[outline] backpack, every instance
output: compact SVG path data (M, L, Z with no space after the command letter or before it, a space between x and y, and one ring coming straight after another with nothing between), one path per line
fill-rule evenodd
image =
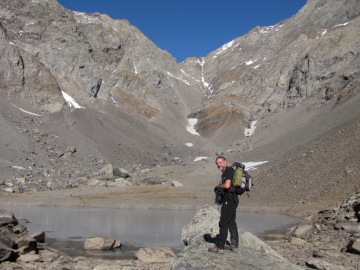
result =
M234 162L232 166L231 167L235 170L234 173L232 184L235 194L240 195L242 195L246 190L248 193L253 185L251 177L249 173L245 170L245 166L243 163L239 162Z

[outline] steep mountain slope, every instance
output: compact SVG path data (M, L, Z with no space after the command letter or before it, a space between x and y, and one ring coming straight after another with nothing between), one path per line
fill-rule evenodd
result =
M349 94L358 92L359 84L359 23L360 1L317 1L309 1L294 17L269 27L257 27L244 36L237 38L202 59L203 78L209 85L207 90L211 93L201 109L195 114L200 120L198 126L200 132L210 138L226 138L234 140L239 139L235 135L228 137L219 134L218 130L222 125L227 126L230 121L246 127L256 120L260 122L270 114L298 106L312 104L317 107L324 106L330 99L340 99ZM191 65L195 68L200 69L199 65L190 60L187 65ZM232 133L224 126L224 134Z
M156 165L162 162L172 162L174 158L181 161L201 155L210 154L206 148L212 149L211 143L186 131L186 115L200 105L202 95L200 88L190 87L181 77L181 72L172 56L159 49L138 30L126 21L113 21L107 15L77 13L65 9L53 0L39 1L2 1L0 5L1 9L0 70L3 117L2 130L10 130L3 134L4 140L2 145L3 163L28 168L33 162L29 160L37 159L41 165L37 174L41 175L43 170L52 171L53 163L49 169L46 160L48 156L64 153L68 145L75 147L82 161L90 155L97 160L130 166L134 164ZM80 109L70 107L65 95L69 95L76 100ZM44 144L49 144L48 137L56 137L52 147L44 147ZM97 170L85 162L82 166L89 170ZM191 148L184 145L191 142L195 146ZM11 129L13 136L7 137Z

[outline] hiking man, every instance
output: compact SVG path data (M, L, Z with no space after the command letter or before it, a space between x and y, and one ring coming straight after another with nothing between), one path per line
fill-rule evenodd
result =
M238 230L236 222L236 210L238 206L239 202L238 196L232 191L232 181L234 173L234 169L227 166L227 162L225 157L220 156L216 158L215 162L219 170L222 171L221 183L213 189L216 193L219 189L223 189L223 201L221 207L221 212L219 224L219 234L216 240L215 246L209 248L208 251L220 254L224 253L225 244L228 236L228 231L230 231L230 239L231 245L227 245L226 249L234 252L238 252L238 245L239 239Z

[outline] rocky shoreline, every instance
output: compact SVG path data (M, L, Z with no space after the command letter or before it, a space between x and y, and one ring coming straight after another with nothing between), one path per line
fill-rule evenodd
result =
M0 212L0 266L6 269L56 269L60 267L68 269L183 269L185 264L185 269L201 269L207 261L214 260L218 262L219 258L208 258L206 250L210 243L205 242L207 231L212 240L217 234L218 211L206 205L199 209L192 222L183 228L182 239L186 246L177 257L169 247L156 247L141 249L134 254L134 260L108 260L80 257L70 257L50 247L46 243L45 233L41 231L29 234L26 227L26 220L17 220L12 213ZM360 192L346 200L332 210L321 211L303 220L303 223L292 228L284 235L273 234L268 236L271 240L263 242L255 237L251 236L244 232L240 232L241 238L242 254L248 254L249 243L254 242L262 248L256 248L281 258L280 262L262 260L262 264L268 263L269 269L280 269L278 263L282 265L292 264L304 269L357 269L360 265L359 261L360 249ZM120 248L121 244L119 241L105 237L94 237L86 241L86 249L105 249ZM253 260L256 256L253 251L247 256L236 256L237 260L233 259L234 254L226 254L227 261L234 260L228 267L240 261L250 263L260 263L259 259ZM200 252L202 256L194 255ZM249 267L243 269L258 269ZM274 263L274 268L270 267Z
M293 228L285 235L268 235L275 240L266 242L284 257L295 264L313 269L359 269L360 265L360 217L359 213L360 207L360 193L357 194L344 201L337 207L332 210L327 210L321 211L305 219L303 224Z

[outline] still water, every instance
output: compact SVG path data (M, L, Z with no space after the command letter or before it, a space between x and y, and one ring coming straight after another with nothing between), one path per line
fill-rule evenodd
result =
M113 258L124 257L132 257L134 252L142 247L161 246L170 246L176 254L183 249L184 245L181 240L181 229L194 218L196 210L166 210L132 209L113 209L34 206L0 206L1 210L13 213L17 219L25 218L30 222L25 225L30 233L37 231L46 231L46 241L50 246L70 255ZM283 231L300 222L300 219L284 215L265 213L259 213L237 212L237 218L238 230L247 231L262 239L267 231ZM85 251L81 248L85 240L93 236L106 236L121 241L122 245L121 250L106 252L93 252Z

